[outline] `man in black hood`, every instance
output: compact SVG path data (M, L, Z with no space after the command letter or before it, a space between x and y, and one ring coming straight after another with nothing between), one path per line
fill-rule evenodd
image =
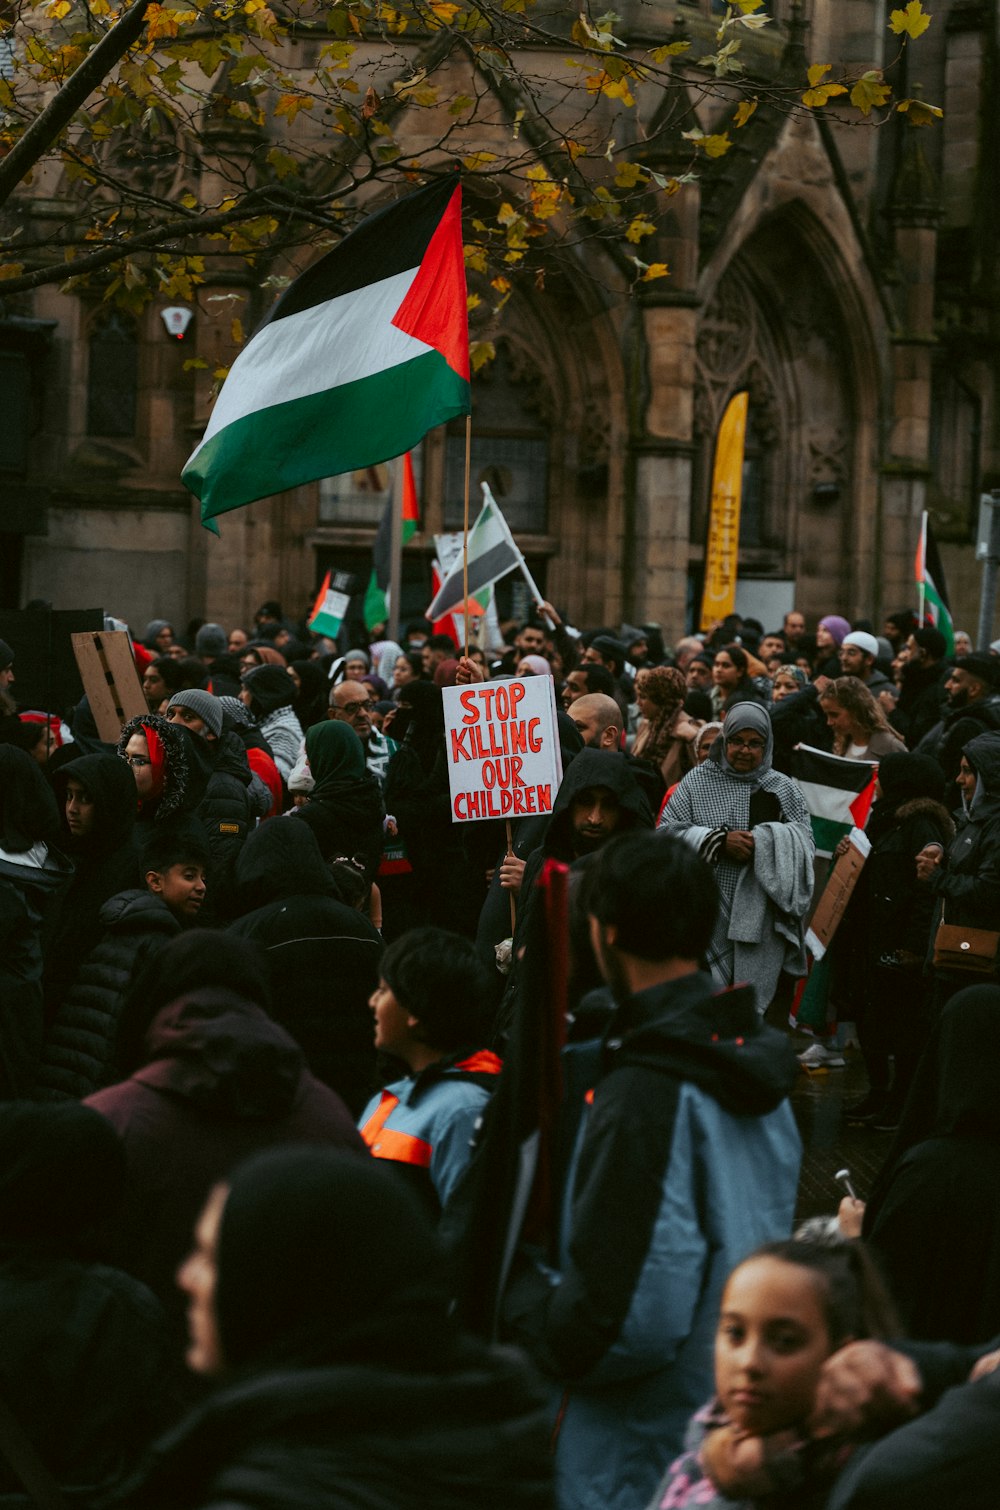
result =
M526 1252L504 1304L509 1330L556 1383L560 1420L556 1462L560 1504L621 1510L650 1503L657 1484L681 1446L689 1417L712 1394L711 1347L723 1285L733 1266L757 1245L788 1236L793 1218L801 1145L787 1097L797 1073L794 1055L784 1035L759 1023L750 986L721 992L699 965L712 937L718 902L711 869L688 846L667 836L633 832L604 845L586 870L582 899L595 949L617 1006L603 1044L567 1050L568 1057L586 1061L589 1079L567 1066L566 1085L580 1085L580 1101L565 1112L578 1123L560 1206L569 1224L559 1233L558 1284Z

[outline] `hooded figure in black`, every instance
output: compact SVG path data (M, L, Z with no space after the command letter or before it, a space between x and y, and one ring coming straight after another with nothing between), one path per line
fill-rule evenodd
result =
M551 1476L540 1389L519 1356L458 1337L449 1324L442 1254L417 1199L374 1161L355 1161L321 1150L291 1149L263 1154L235 1172L227 1194L215 1196L200 1225L197 1261L215 1268L214 1299L199 1309L189 1360L220 1379L219 1391L159 1443L137 1501L147 1510L191 1510L224 1504L237 1510L387 1510L550 1510Z
M104 1499L134 1467L153 1433L161 1431L172 1412L166 1394L168 1371L162 1312L146 1288L123 1273L92 1262L94 1229L120 1204L124 1183L124 1153L116 1134L98 1114L75 1104L48 1108L16 1102L0 1107L0 1323L4 1340L0 1365L0 1395L53 1477L76 1505L92 1505ZM5 1504L26 1505L24 1489L5 1454L0 1455L0 1494Z
M873 1189L864 1217L864 1235L880 1260L907 1332L917 1338L970 1344L988 1341L1000 1331L1000 1101L996 1093L995 1068L1000 1050L1000 987L980 984L962 989L945 1005L923 1057L894 1142Z
M314 1075L340 1094L356 1118L371 1091L375 1069L372 1020L368 1001L377 984L383 944L380 934L363 914L341 901L314 834L306 825L289 820L265 821L249 838L237 862L237 900L241 916L227 929L231 935L255 940L267 953L272 997L271 1015L289 1032L303 1050Z
M923 973L935 908L932 893L917 880L915 859L926 844L948 845L954 834L954 825L942 801L943 778L936 760L909 752L883 757L878 770L878 794L865 831L873 847L858 879L833 945L834 966L839 978L840 998L852 1002L869 1079L869 1094L850 1113L864 1122L881 1116L897 1121L924 1045L927 1022L921 1008L924 992ZM894 1060L895 1070L890 1094L890 1058Z
M298 685L298 693L291 705L304 733L314 724L326 719L329 687L327 676L317 661L309 659L296 659L290 663L289 669Z
M937 917L952 925L996 931L1000 925L1000 731L978 734L961 751L978 776L966 821L960 825L943 861L933 868L923 884L942 905ZM933 1004L938 1010L954 992L971 983L967 974L959 970L934 967Z
M61 900L58 920L46 953L45 972L46 1013L51 1017L83 962L103 933L98 917L103 904L118 892L140 886L141 878L133 837L136 814L135 781L127 764L112 753L81 756L61 767L51 780L60 808L65 847L76 868L73 879ZM66 804L70 777L83 789L93 813L86 833L76 833L67 825Z
M73 869L57 847L60 835L59 813L54 797L37 763L26 752L8 744L0 744L0 1004L0 1099L32 1096L43 1038L43 962L60 892L69 880Z
M356 858L361 862L368 884L374 880L382 853L384 809L378 783L366 768L364 748L356 732L344 721L329 720L312 726L306 735L305 748L314 784L307 803L289 815L288 822L301 822L312 830L324 859L330 861L341 857Z

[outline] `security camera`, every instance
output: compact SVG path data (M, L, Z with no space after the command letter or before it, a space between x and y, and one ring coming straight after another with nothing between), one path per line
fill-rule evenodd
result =
M187 329L193 317L194 312L191 308L184 306L171 306L161 311L161 318L168 334L179 341L184 340Z

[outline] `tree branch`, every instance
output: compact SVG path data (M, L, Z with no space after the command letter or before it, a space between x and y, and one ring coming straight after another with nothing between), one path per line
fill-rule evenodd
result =
M54 144L75 113L115 65L138 39L145 23L149 0L135 0L134 4L102 38L75 70L0 163L0 204L3 204L44 153Z

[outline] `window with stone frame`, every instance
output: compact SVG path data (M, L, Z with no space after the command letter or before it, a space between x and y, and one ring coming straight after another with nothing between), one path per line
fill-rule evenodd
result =
M487 483L511 530L519 534L544 534L548 529L549 447L554 408L550 391L544 377L526 349L511 341L500 341L495 359L474 376L470 488L470 515L473 520L483 504L482 483ZM462 529L464 513L465 421L454 421L448 428L445 465L444 526L446 530Z
M86 431L88 436L104 438L130 438L136 434L139 373L139 339L135 322L121 310L113 309L96 317L90 329L87 342L87 398Z

